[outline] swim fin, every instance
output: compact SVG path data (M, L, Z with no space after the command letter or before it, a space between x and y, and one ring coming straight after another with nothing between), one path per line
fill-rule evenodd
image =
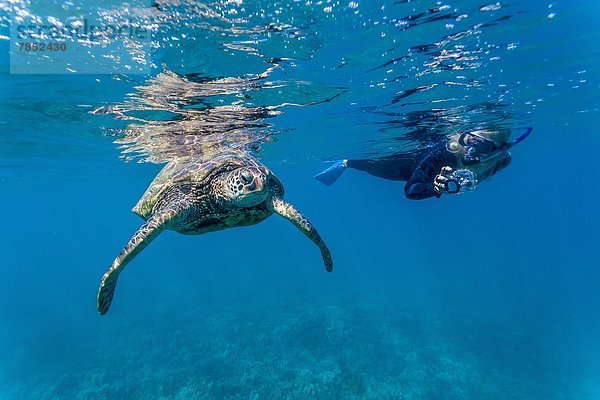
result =
M316 175L314 178L324 184L330 186L337 181L337 179L341 176L345 169L347 164L347 160L338 160L333 165Z

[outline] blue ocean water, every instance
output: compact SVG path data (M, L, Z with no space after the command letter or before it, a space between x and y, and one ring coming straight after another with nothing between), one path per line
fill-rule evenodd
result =
M0 273L0 399L600 399L600 284L598 235L597 128L600 121L600 28L596 21L600 8L596 1L561 2L393 1L286 1L156 2L149 18L156 19L150 75L9 74L10 16L33 7L28 1L1 1L0 137ZM277 174L286 187L286 197L311 219L334 254L335 272L325 273L317 249L290 224L275 215L258 225L192 237L164 231L123 273L111 311L100 318L95 305L99 279L142 220L130 211L164 163L181 151L196 151L216 140L254 154ZM332 160L407 152L455 132L481 127L534 128L532 136L513 150L513 163L471 194L418 201L405 200L402 185L350 170L332 187L325 187L312 178ZM34 10L38 16L53 16L59 3L48 2ZM87 4L88 13L104 13L103 6ZM183 146L177 138L197 139Z

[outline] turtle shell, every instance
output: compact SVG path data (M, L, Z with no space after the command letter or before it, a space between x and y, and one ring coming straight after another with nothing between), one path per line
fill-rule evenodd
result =
M208 160L202 160L186 158L175 159L167 164L163 168L151 183L137 204L133 207L132 211L141 217L145 219L149 218L152 214L153 209L163 193L170 188L182 183L201 183L212 179L219 174L228 172L241 167L254 167L263 170L282 187L281 183L276 176L261 163L253 157L246 154L228 153L224 153L214 156Z

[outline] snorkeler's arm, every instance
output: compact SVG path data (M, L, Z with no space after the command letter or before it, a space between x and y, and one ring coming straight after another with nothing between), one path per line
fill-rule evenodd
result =
M449 153L444 146L437 146L430 151L417 165L410 178L404 187L405 195L408 199L415 200L419 200L434 197L440 197L441 193L435 191L433 182L442 167L447 166L454 167L456 164L456 160L453 154Z

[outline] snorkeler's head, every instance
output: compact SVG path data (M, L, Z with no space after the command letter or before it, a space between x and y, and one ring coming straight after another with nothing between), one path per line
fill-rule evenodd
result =
M466 167L474 172L478 175L478 179L482 180L492 175L505 168L510 164L512 157L509 151L513 146L522 141L531 134L532 128L527 128L525 132L514 140L510 141L510 130L503 128L494 130L476 130L457 134L452 136L449 140L447 146L448 150L456 154L462 166Z
M510 148L523 140L531 133L532 128L527 128L526 132L509 143L510 131L506 129L501 129L493 131L485 131L483 130L464 132L458 135L456 141L458 146L460 146L461 162L464 166L470 166L475 165L493 160L497 158L503 158L508 152Z
M463 147L462 158L462 164L467 167L473 165L479 164L502 155L502 153L507 152L510 146L507 141L508 137L501 133L486 131L472 131L461 133L458 138L458 144Z

